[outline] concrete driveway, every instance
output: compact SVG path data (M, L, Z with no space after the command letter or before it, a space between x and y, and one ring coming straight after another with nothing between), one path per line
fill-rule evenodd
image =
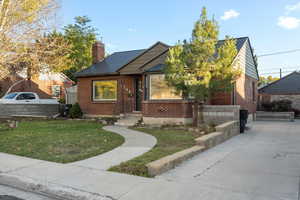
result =
M201 190L203 195L201 199L207 199L212 200L216 199L229 200L237 199L254 200L298 200L300 168L300 121L294 122L256 122L252 124L251 130L228 141L214 148L195 157L191 160L171 171L162 175L158 178L188 185L187 189L187 193L197 194L196 190L198 185L199 199L201 196Z

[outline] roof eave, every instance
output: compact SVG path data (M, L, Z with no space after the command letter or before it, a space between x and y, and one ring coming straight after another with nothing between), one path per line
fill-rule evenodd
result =
M96 77L102 76L115 75L121 75L117 72L112 72L108 73L101 73L87 74L79 75L75 75L76 78L81 78Z

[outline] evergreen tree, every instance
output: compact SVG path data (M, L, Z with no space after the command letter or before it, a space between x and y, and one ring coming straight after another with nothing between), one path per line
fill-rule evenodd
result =
M70 45L71 45L71 52L69 55L69 59L72 61L70 65L71 65L70 69L69 69L63 72L67 75L67 76L73 80L75 80L74 73L88 67L92 64L92 54L91 52L92 46L96 40L97 34L96 29L88 24L92 21L86 16L77 16L79 17L75 17L75 24L70 24L64 27L64 33L65 37Z
M165 78L168 84L176 89L177 92L182 94L184 98L193 97L194 99L194 110L193 115L194 121L194 125L198 124L198 106L200 106L200 122L203 122L202 110L203 106L202 106L215 92L230 91L233 83L239 75L241 71L237 68L234 68L233 61L237 54L236 41L228 37L222 42L221 46L217 46L218 42L219 28L217 22L213 19L208 19L206 9L203 7L200 19L196 22L192 34L192 38L188 41L180 42L170 49L169 54L166 60L166 66L164 70L165 74Z

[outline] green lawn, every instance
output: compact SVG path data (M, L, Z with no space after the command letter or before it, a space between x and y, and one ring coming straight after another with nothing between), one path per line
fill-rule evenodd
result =
M0 152L2 152L44 160L62 163L72 162L84 159L98 155L111 150L124 142L124 138L120 135L103 130L101 124L95 122L63 120L49 120L47 121L26 121L20 122L18 128L8 130L0 126Z
M148 163L159 159L166 156L196 145L194 139L201 136L201 135L197 133L180 130L165 130L157 128L153 129L145 128L136 128L133 130L136 130L147 133L154 136L157 140L157 144L153 149L146 153L138 157L114 167L110 168L110 171L112 171L124 173L141 176L149 177L146 166Z

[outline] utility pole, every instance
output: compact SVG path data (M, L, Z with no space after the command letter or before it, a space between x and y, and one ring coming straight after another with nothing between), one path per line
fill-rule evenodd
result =
M282 77L282 68L280 68L280 80Z

